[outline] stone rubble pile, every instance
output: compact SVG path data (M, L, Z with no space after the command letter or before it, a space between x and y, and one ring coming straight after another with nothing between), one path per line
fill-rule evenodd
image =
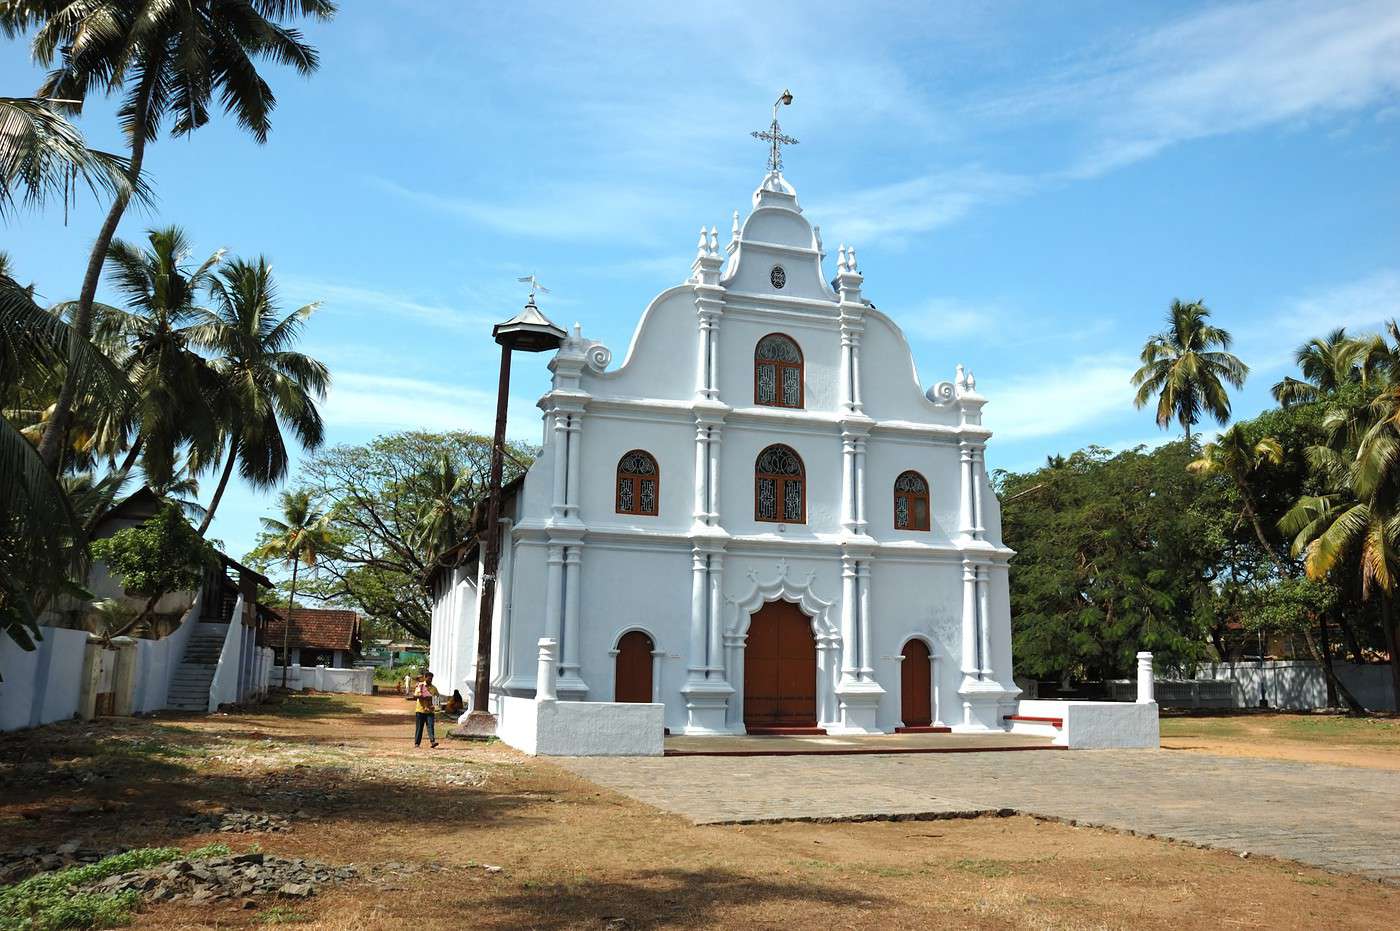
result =
M53 848L30 846L0 852L0 886L13 884L36 874L92 863L120 852L119 850L101 850L83 847L79 840L69 840Z
M171 820L170 826L174 829L198 833L210 832L231 833L276 833L292 831L291 819L286 816L262 812L243 810L227 810L192 814ZM299 820L310 817L305 811L299 811L293 816Z
M155 867L111 876L86 887L87 891L111 894L134 891L151 902L182 900L198 903L242 899L251 907L250 896L273 895L296 898L313 896L319 886L354 880L360 872L352 866L337 867L301 858L284 858L258 853L245 853L197 860L181 860Z

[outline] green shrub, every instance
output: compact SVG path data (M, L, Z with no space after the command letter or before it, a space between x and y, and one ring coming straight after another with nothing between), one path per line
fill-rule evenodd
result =
M205 570L215 558L213 548L200 537L185 519L176 505L167 502L143 524L118 531L110 537L94 541L91 546L92 556L102 560L128 593L138 593L151 596L198 589L202 584Z
M198 859L230 854L230 849L224 844L211 844L187 853L175 847L141 848L108 857L95 863L31 877L11 886L0 888L0 931L57 931L61 929L107 928L127 924L141 897L135 892L108 894L74 891L75 887L87 885L116 874L145 869L178 859Z

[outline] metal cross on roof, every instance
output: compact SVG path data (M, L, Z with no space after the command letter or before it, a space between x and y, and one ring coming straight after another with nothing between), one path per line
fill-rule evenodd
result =
M773 118L768 131L754 131L750 134L755 138L768 142L770 146L768 169L775 172L780 171L782 167L781 146L798 144L799 140L781 132L777 115L779 106L792 104L793 95L786 89L773 106Z
M529 301L533 303L536 292L550 294L550 290L539 284L536 275L532 274L528 276L517 278L518 282L524 283L528 283L530 287Z

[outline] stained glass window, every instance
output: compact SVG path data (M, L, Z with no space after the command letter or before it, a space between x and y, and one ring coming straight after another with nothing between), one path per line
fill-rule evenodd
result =
M896 529L919 531L928 531L931 527L930 518L929 487L925 479L917 472L910 470L899 475L894 485L894 520Z
M790 523L805 523L805 489L803 464L797 453L786 445L773 445L763 450L756 459L755 516L757 520Z
M755 352L755 403L768 406L803 408L803 357L800 349L792 339L782 334L771 334L758 341Z
M616 513L656 516L659 512L659 468L654 457L642 450L632 450L622 456L618 463Z

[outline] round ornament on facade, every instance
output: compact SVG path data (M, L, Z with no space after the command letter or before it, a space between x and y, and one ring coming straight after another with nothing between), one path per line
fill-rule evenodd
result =
M780 266L774 266L770 273L770 282L775 289L781 289L785 286L786 280L786 274L784 269Z

